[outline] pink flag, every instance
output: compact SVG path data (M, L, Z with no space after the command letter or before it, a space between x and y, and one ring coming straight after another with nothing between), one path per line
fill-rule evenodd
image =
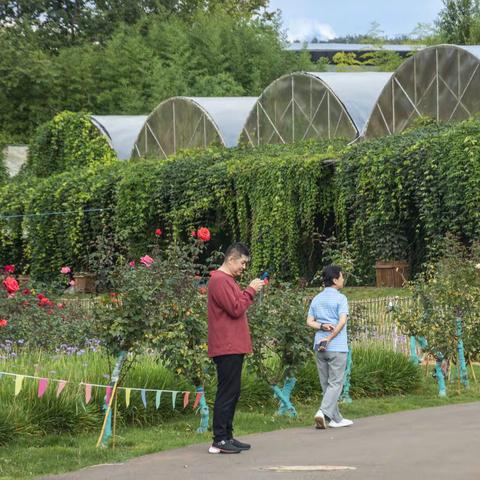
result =
M67 382L68 381L63 380L59 380L57 391L56 394L57 399L63 390Z
M196 395L194 403L192 408L195 409L199 404L201 398L203 394L203 392L197 392Z
M48 385L48 379L44 378L42 378L39 380L38 387L38 397L41 398L44 394Z
M185 407L187 406L189 402L189 398L190 392L184 392L183 403L183 408L187 408Z
M85 402L87 405L90 401L91 400L92 386L91 384L85 384Z
M109 404L112 392L112 388L111 386L107 386L106 389L105 402L107 405Z

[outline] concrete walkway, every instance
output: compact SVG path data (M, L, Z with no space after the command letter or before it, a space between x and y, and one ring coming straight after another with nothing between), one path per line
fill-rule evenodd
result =
M91 467L66 475L44 477L45 479L92 480L108 479L123 480L137 479L142 480L203 480L295 480L311 479L332 480L444 480L480 480L480 403L431 408L360 419L351 427L339 429L316 430L312 428L297 428L247 436L241 439L252 443L252 450L234 455L207 455L207 443L135 458L123 464L105 465ZM329 466L351 468L337 471L301 471L296 469L303 467L314 469ZM288 466L293 471L277 471L281 466Z

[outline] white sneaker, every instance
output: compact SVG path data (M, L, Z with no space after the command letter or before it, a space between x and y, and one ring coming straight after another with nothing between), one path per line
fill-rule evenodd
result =
M351 426L353 423L353 421L348 419L343 418L340 422L336 422L332 420L329 423L329 427L336 428Z
M325 417L321 409L319 409L315 415L315 419L316 429L325 429L326 427L326 422Z

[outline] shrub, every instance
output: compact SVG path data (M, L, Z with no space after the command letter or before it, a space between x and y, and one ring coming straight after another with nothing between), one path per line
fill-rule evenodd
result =
M74 168L80 168L97 163L108 163L116 160L116 155L109 145L106 139L93 124L88 114L65 111L56 115L53 119L38 128L29 145L29 154L26 167L27 171L35 176L46 177Z
M352 367L350 395L354 398L383 396L405 394L414 392L421 385L421 377L419 368L415 365L404 355L373 344L353 345L352 356L353 363ZM312 353L312 361L305 365L298 376L298 388L295 396L302 398L309 398L321 392L319 380L314 358Z

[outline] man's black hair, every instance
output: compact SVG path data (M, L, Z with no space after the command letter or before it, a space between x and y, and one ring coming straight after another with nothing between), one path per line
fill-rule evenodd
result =
M329 287L333 285L334 285L334 280L339 278L342 271L341 267L334 265L329 265L325 267L324 267L322 271L323 282L325 287Z
M231 256L233 256L237 258L241 257L243 255L249 257L250 257L250 253L248 247L242 243L238 242L231 244L227 249L225 253L225 260L226 260Z

